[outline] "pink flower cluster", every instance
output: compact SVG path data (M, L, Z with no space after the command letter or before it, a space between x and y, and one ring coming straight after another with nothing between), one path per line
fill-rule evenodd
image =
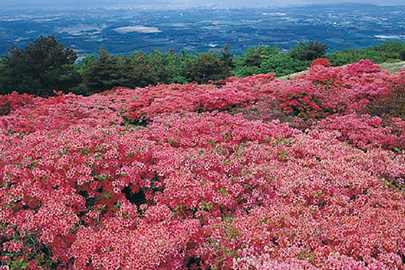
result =
M216 85L162 85L135 90L120 88L87 97L60 94L47 99L14 94L0 98L14 105L0 119L0 268L43 269L355 269L405 269L405 200L403 195L405 171L404 136L405 122L394 118L389 126L384 126L380 118L353 114L362 104L376 99L405 82L403 71L394 75L383 72L366 61L340 68L313 66L306 75L286 81L274 80L273 75L259 75L241 79L231 78ZM304 131L292 128L289 124L278 121L249 120L242 114L231 115L236 107L256 112L257 106L279 104L272 109L307 117L321 118ZM145 126L135 126L131 123L141 121ZM330 84L319 78L329 78Z
M314 126L311 135L315 132L321 133L331 131L335 132L335 136L341 141L355 146L358 148L365 150L372 148L376 148L380 147L384 149L389 149L398 151L405 149L405 123L402 119L396 118L392 119L390 126L383 126L382 119L379 117L371 117L367 115L358 116L354 114L347 114L349 115L338 116L331 118L327 118L321 121L318 121Z
M326 67L322 65L315 65L310 68L308 74L302 74L295 79L298 81L311 82L312 88L312 100L316 100L321 110L325 115L337 114L346 114L358 111L364 109L366 105L375 100L382 97L391 91L391 86L389 82L390 73L381 71L381 67L373 64L370 60L361 60L360 62L342 67ZM319 111L317 107L313 107L313 111Z
M222 111L229 110L236 107L244 107L260 99L261 96L258 91L262 85L266 84L274 80L274 75L270 74L262 74L245 78L231 78L219 81L215 84L205 85L190 84L186 85L180 85L176 84L168 85L159 85L154 87L140 88L131 91L131 97L128 101L125 117L135 123L144 123L157 116L164 114L168 114L185 111L193 112L214 111ZM128 89L119 88L115 94L127 93Z
M311 65L311 67L318 65L322 65L323 66L328 67L332 66L330 62L329 63L328 59L324 58L319 58L315 60L314 60Z
M260 101L266 100L271 103L277 99L279 109L285 113L300 117L304 119L313 118L322 118L327 115L352 113L363 109L371 102L388 94L391 90L394 79L388 72L382 72L380 67L368 60L364 60L344 67L330 67L322 58L314 61L314 65L309 69L309 73L300 75L285 82L274 80L274 76L270 74L263 74L240 79L236 78L231 78L209 85L190 84L186 85L161 85L153 87L131 90L132 97L127 104L126 118L135 123L144 123L159 115L187 111L199 112L206 111L224 111L242 107L249 107ZM115 95L120 95L129 89L117 89ZM404 78L399 78L400 82Z
M22 95L20 95L16 92L11 93L13 94L1 95L0 96L0 116L9 114L10 112L15 110L25 105L33 102L34 98L35 97L26 94Z

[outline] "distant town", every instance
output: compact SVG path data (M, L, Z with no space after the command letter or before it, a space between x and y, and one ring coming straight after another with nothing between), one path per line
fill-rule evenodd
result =
M140 7L122 6L103 8L82 8L77 10L67 9L56 10L34 9L18 11L14 10L0 11L0 55L4 55L13 44L22 49L29 44L31 40L43 36L53 35L66 46L74 50L81 57L92 54L104 47L112 54L129 54L139 50L148 53L154 50L165 52L172 50L179 53L183 50L194 53L221 49L228 43L232 52L236 54L242 53L246 48L260 44L280 47L286 51L295 46L301 41L317 40L327 45L329 51L370 47L375 46L385 41L405 41L405 6L382 6L351 4L342 5L316 5L300 7L279 8L245 8L229 9L218 6L209 6L202 8L176 9L149 9Z

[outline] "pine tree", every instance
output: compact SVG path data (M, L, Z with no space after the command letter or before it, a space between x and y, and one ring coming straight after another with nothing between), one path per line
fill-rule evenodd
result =
M76 53L72 50L59 43L54 36L45 37L41 36L36 40L31 40L30 44L23 50L19 49L14 45L3 58L0 68L0 94L10 93L14 91L42 96L46 96L53 95L54 90L66 92L79 84L81 80L80 76L74 69L74 63L77 58Z
M310 43L309 44L300 42L298 46L296 48L291 51L296 53L294 54L292 53L294 58L297 58L298 60L305 61L312 61L318 58L320 58L324 57L326 49L327 49L326 45L317 41L310 41Z
M97 52L98 56L98 59L90 64L84 75L85 77L85 83L90 93L103 92L101 91L109 90L116 86L122 86L122 71L119 66L119 61L118 57L108 54L107 49L103 48Z

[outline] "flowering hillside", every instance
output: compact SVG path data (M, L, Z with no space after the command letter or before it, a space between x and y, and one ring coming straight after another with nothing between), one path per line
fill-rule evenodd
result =
M87 97L59 93L47 99L26 95L13 94L0 96L0 269L361 269L405 269L405 153L405 121L400 118L371 116L365 112L405 89L405 69L395 74L384 72L367 59L344 67L312 66L308 73L281 82L270 75L260 75L243 78L233 78L207 85L160 85L134 89L119 88Z

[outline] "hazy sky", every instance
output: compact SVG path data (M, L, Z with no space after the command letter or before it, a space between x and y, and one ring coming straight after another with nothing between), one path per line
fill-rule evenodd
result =
M7 8L11 7L14 8L34 7L55 7L81 5L79 6L90 5L95 7L99 6L114 5L141 5L145 4L152 5L186 6L197 6L211 4L217 4L230 7L237 6L272 6L295 5L322 4L351 3L353 2L360 3L367 3L379 5L405 5L404 0L383 0L385 1L377 0L328 0L324 1L320 0L303 0L301 1L295 0L221 0L146 0L72 0L0 0L0 7Z

